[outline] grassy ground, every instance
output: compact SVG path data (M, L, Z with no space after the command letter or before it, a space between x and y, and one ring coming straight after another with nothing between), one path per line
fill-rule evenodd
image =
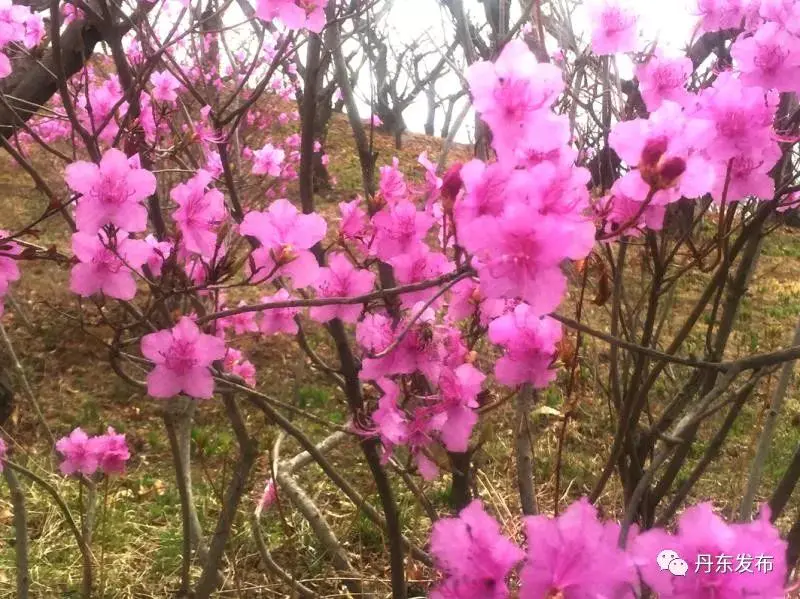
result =
M36 397L56 438L78 425L95 434L110 425L127 434L133 455L127 474L100 489L100 506L94 549L99 561L99 598L164 597L177 588L181 548L179 503L158 404L111 375L98 376L107 357L102 346L81 330L74 297L66 292L67 270L57 264L24 264L22 281L12 289L20 309L10 305L4 320ZM787 230L768 240L732 346L735 352L765 351L787 345L800 310L800 234ZM604 345L587 339L579 370L578 409L568 428L562 488L571 499L590 488L605 458L610 441L610 418L600 391L592 382L603 367ZM346 420L343 396L306 363L299 349L283 338L247 339L240 346L258 367L259 385L281 400L298 401L309 411L337 424ZM38 487L28 487L32 588L34 597L76 597L80 581L79 555L61 516ZM213 528L224 488L236 458L236 443L217 402L202 403L192 435L195 491L201 521L208 532ZM352 555L355 569L374 581L375 590L386 595L388 575L382 534L326 483L315 466L299 474L300 483L317 502ZM494 412L481 436L487 440L477 457L477 488L509 530L517 530L519 509L514 482L512 413L508 405ZM300 579L319 582L330 596L338 595L329 560L302 518L284 504L263 518L264 531L278 561ZM692 499L712 498L723 506L735 504L774 380L762 385L724 450L724 456L699 483ZM53 473L55 464L46 436L34 417L28 400L19 393L19 409L8 432L20 444L14 447L15 457L57 487L76 511L78 485ZM285 589L264 574L243 517L237 522L227 555L226 597L284 597ZM27 177L3 157L0 172L0 227L13 230L44 209L45 202ZM345 121L336 119L329 137L332 172L339 184L324 200L326 213L334 213L335 201L350 200L360 189L360 170ZM550 511L553 501L553 469L559 420L551 415L536 415L536 475L542 510ZM768 464L763 489L772 487L800 437L800 389L794 384ZM8 495L0 490L0 599L13 597L13 533ZM390 138L376 136L381 165L397 154L409 169L423 149L437 157L440 141L411 135L400 152L395 152ZM331 458L373 503L378 500L358 457L358 448L350 441L332 452ZM417 542L424 545L430 523L404 486L395 485L407 530ZM247 423L263 450L271 447L276 432L254 413L247 413ZM39 233L42 245L64 245L68 238L60 222L44 222ZM444 481L420 485L437 509L447 511L447 488ZM270 465L264 450L245 510L253 509ZM560 410L565 387L563 373L558 382L542 394L541 402ZM409 578L422 589L432 572L410 563ZM612 483L602 505L607 513L615 513L618 490ZM589 322L602 323L605 307L592 307L585 316ZM307 429L316 440L328 433L323 426L312 424ZM677 312L692 296L691 284L677 303ZM286 441L282 450L285 457L297 452L297 447ZM100 327L89 327L92 333L106 338L109 333ZM10 370L8 355L0 351L5 369ZM54 167L49 177L56 182L59 174Z

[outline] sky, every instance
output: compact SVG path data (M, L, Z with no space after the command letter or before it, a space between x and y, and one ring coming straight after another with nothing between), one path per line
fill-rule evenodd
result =
M692 5L697 0L630 0L640 14L640 32L643 40L658 40L660 47L667 51L679 52L690 41L697 17L692 14ZM451 31L452 25L448 17L442 13L437 0L396 0L390 18L399 40L411 41L428 33L433 40L445 40L444 28ZM410 132L422 133L427 112L426 100L423 94L403 113ZM582 36L584 44L588 43L590 25L580 9L574 16L574 26L577 33ZM462 85L457 76L451 74L436 84L440 95L447 95ZM631 78L633 73L633 64L627 56L621 55L616 57L617 67L622 78ZM464 120L464 124L456 140L463 143L471 141L474 117L470 112ZM478 0L464 0L466 10L475 16L475 22L483 22L485 18L482 6ZM512 24L519 13L520 0L512 0ZM441 109L436 118L436 134L440 130L444 117ZM370 112L367 103L361 103L360 110L363 117L368 118ZM547 47L551 52L557 49L553 39ZM549 0L558 4L561 0ZM460 112L460 105L455 112Z

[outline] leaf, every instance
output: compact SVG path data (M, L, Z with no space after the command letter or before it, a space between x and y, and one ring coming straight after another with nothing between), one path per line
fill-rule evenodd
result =
M556 343L556 348L557 352L555 358L563 363L567 367L571 367L576 359L576 347L570 337L566 336Z
M545 405L541 405L533 410L530 414L531 416L546 415L555 416L563 418L563 414L558 410L549 406Z
M612 293L610 278L606 270L603 268L598 284L597 294L593 300L594 305L603 306L608 300Z

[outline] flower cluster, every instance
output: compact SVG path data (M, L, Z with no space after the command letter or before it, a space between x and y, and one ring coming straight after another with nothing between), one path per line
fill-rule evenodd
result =
M661 597L672 599L695 599L699 597L783 597L786 572L785 543L769 520L768 509L764 508L758 520L745 524L727 524L715 514L710 504L702 504L688 509L680 516L677 533L671 534L659 528L640 533L634 529L629 532L625 551L619 548L620 525L599 520L597 510L585 499L581 499L556 518L529 516L523 521L528 551L523 551L503 535L497 522L486 513L479 500L475 500L456 517L439 520L434 524L430 549L444 578L431 595L435 599L503 599L509 596L508 575L519 563L520 599L545 599L553 597L631 598L638 596L642 580ZM731 572L719 573L691 567L682 576L669 572L659 561L659 554L670 549L688 563L695 564L698 554L721 555L762 555L772 557L771 567L741 575Z
M6 53L2 51L7 46L11 44L19 44L28 49L35 48L40 42L44 36L45 30L42 16L32 12L28 6L13 4L11 0L1 0L0 8L0 78L5 78L11 73L12 69L11 61Z
M99 470L107 475L118 474L124 472L126 462L130 459L130 454L124 434L118 434L113 428L109 427L106 434L90 437L80 428L76 428L68 435L58 440L55 448L61 455L63 459L59 467L64 475L78 475L91 476Z
M616 123L609 138L612 147L630 169L595 206L613 231L636 234L636 228L661 229L666 206L682 198L697 198L709 193L717 204L738 202L750 198L770 200L775 196L774 180L768 175L782 155L773 125L780 92L797 92L800 69L800 29L796 25L798 4L783 0L696 0L701 30L708 32L743 28L731 46L732 68L721 71L711 82L692 94L687 88L693 68L691 60L656 49L636 70L641 96L650 114L648 118ZM592 42L596 53L628 52L635 49L624 43L609 43L608 31L595 30ZM610 19L622 10L615 0L599 0L602 11Z
M300 29L305 28L314 33L319 33L325 25L325 10L328 0L258 0L256 7L256 14L265 21L280 20L288 29Z

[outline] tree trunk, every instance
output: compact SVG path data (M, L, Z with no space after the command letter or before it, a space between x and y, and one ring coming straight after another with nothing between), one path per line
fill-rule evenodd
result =
M435 87L431 85L426 89L427 111L427 115L424 127L425 134L432 137L434 134L436 109L437 108L436 101Z

